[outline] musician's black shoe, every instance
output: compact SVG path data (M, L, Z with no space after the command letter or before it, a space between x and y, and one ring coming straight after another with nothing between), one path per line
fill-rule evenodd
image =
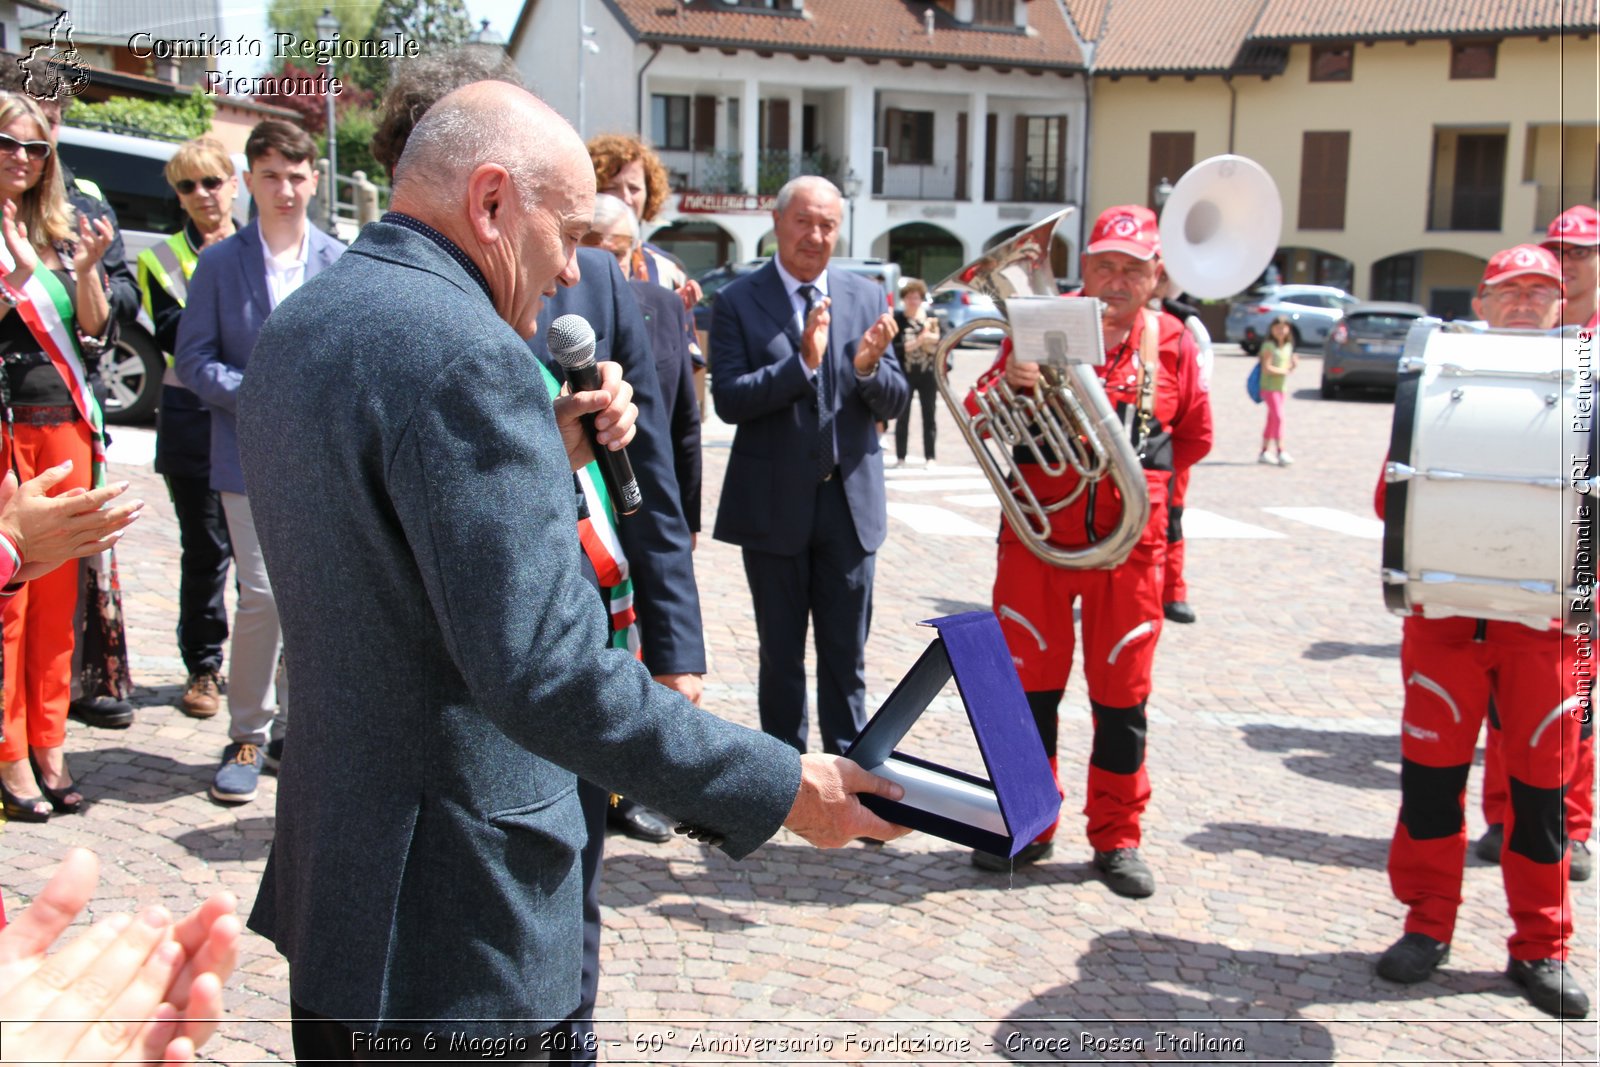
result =
M634 839L654 843L664 843L673 837L673 825L666 817L643 805L623 798L607 811L607 827L620 830L627 836Z
M1032 842L1021 849L1014 858L975 849L971 855L972 865L980 869L993 872L1006 873L1038 862L1049 857L1053 852L1053 840L1042 842Z
M1164 604L1164 616L1166 620L1176 623L1185 624L1195 623L1197 616L1191 606L1184 601L1177 601Z
M69 703L69 717L92 727L107 729L125 729L133 724L135 716L134 706L130 703L103 696L91 698L80 698Z
M1504 829L1503 824L1495 823L1489 825L1485 833L1474 846L1474 851L1478 858L1488 863L1499 864L1504 843Z
M1412 932L1404 935L1386 950L1376 965L1377 975L1390 981L1405 984L1416 984L1429 978L1449 957L1449 945L1422 933Z
M1593 857L1587 841L1571 841L1570 845L1569 858L1569 881L1576 882L1581 882L1589 880L1593 873Z
M1095 851L1093 865L1102 875L1108 887L1118 895L1131 898L1147 898L1155 892L1155 880L1152 871L1140 856L1137 848L1120 848L1107 851Z
M1579 983L1572 977L1563 961L1556 959L1522 960L1510 959L1506 972L1507 976L1523 989L1527 1000L1548 1014L1561 1018L1586 1018L1589 1011L1589 1000Z

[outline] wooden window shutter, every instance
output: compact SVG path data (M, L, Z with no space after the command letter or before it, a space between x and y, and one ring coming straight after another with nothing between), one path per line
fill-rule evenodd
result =
M696 151L712 151L715 147L716 107L716 97L707 95L696 95L693 99L694 112L693 117L692 148Z
M1175 185L1194 164L1195 146L1195 133L1191 131L1167 132L1153 131L1150 136L1150 150L1147 189L1147 207L1157 209L1155 192L1163 179Z
M1298 222L1300 230L1344 230L1345 222L1350 131L1304 131L1303 143Z
M1023 115L1016 115L1014 121L1014 129L1012 193L1012 200L1019 201L1026 199L1028 158L1027 149L1028 119Z
M780 151L788 151L790 134L790 101L784 98L776 98L768 101L767 127L765 148Z

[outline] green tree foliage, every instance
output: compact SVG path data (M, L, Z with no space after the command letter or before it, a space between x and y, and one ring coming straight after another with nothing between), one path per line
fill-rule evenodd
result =
M464 42L473 28L463 0L272 0L268 10L268 22L274 32L294 33L299 39L314 40L318 37L315 24L325 7L340 21L340 37L347 40L393 40L397 31L403 40L415 40L421 54L448 49ZM406 59L356 58L335 60L333 72L345 82L379 94L386 86L392 64Z
M370 180L386 182L386 171L372 156L371 147L380 116L376 109L369 107L353 107L348 110L341 110L337 118L336 131L338 168L341 174L348 176L359 170L364 172ZM326 135L318 138L319 150L326 156Z
M213 98L197 89L186 97L162 101L128 97L118 97L99 103L84 103L74 98L63 120L70 125L96 123L125 128L156 136L184 140L202 136L210 130L215 107Z
M359 39L368 37L374 24L374 14L381 0L271 0L268 6L267 20L271 31L290 33L303 40L317 40L316 21L327 8L339 22L341 37Z

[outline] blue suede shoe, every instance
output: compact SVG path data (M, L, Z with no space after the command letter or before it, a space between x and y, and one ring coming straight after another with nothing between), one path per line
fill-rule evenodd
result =
M242 804L254 800L257 794L259 779L263 765L261 749L253 743L231 743L225 749L222 762L215 774L210 790L210 795L219 802L230 804Z

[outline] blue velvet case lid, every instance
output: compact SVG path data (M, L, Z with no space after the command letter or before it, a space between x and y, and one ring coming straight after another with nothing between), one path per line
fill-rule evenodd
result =
M845 755L870 770L892 759L925 770L959 788L978 787L995 795L1006 832L1001 834L956 817L899 802L863 796L863 804L886 819L983 851L1012 857L1056 820L1061 801L1044 748L997 619L991 612L972 612L924 621L940 634L897 686ZM989 777L988 781L899 752L894 749L953 674Z

